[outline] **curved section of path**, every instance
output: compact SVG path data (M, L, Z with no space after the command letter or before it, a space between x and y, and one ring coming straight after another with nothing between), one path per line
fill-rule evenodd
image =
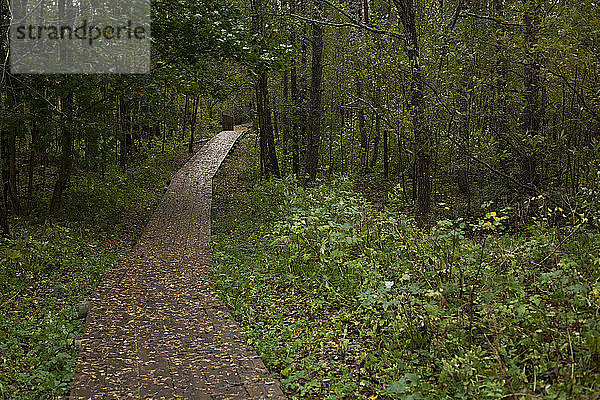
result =
M237 127L235 131L222 132L209 141L175 176L140 240L130 255L106 277L90 300L90 308L71 394L71 399L285 399L278 382L272 378L261 360L243 339L240 328L227 311L215 298L208 274L211 258L209 249L212 178L232 147L244 131Z

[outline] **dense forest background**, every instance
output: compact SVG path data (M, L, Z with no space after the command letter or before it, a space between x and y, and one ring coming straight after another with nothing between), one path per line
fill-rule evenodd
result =
M26 213L43 186L53 188L48 211L57 215L73 166L101 172L115 162L122 167L154 142L194 145L194 133L220 118L222 112L235 114L237 122L255 118L260 132L261 164L265 176L294 174L303 182L345 173L354 174L378 173L384 179L400 183L406 203L427 221L430 214L440 213L439 203L450 204L457 213L470 213L483 199L518 207L560 206L573 216L573 197L584 187L593 191L597 186L598 157L597 8L593 2L499 1L426 1L270 2L265 0L235 5L216 2L155 3L152 76L12 76L6 67L3 74L2 142L4 209L14 215ZM522 201L542 195L535 205ZM9 16L4 2L4 27ZM524 217L531 210L519 210Z
M326 379L340 383L323 386L317 368L266 349L270 367L287 380L287 391L302 398L389 396L393 398L468 398L485 386L488 398L597 398L600 355L598 213L600 209L600 11L595 1L549 0L185 0L153 2L151 75L11 75L6 27L11 16L6 0L0 5L2 67L0 85L0 228L4 235L0 256L4 340L0 398L9 398L17 386L22 393L65 393L75 358L74 341L82 322L64 323L66 339L50 339L57 329L47 316L70 322L72 313L60 301L78 302L135 238L174 168L220 127L222 115L232 115L236 123L253 122L254 132L249 169L256 172L245 201L264 216L263 225L247 227L259 242L269 235L280 236L265 244L280 277L302 275L307 281L291 283L327 302L316 309L362 309L363 314L346 314L330 331L344 331L344 354L357 353L358 372L350 377L334 371ZM242 256L216 239L222 260ZM232 282L220 282L224 297L230 296ZM238 269L239 286L255 284L243 279L247 274ZM27 312L33 317L31 324L15 323ZM54 348L34 345L42 340L53 340ZM103 250L78 250L81 242ZM360 345L347 347L354 333ZM412 315L407 321L396 321L397 315ZM68 280L56 281L69 268ZM365 339L360 324L370 327ZM390 339L375 343L375 336Z

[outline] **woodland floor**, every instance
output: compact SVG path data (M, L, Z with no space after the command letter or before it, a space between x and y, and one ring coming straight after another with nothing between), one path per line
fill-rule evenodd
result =
M216 298L208 273L211 257L209 248L212 178L235 143L246 129L237 126L235 132L222 132L207 143L175 176L137 245L129 256L106 277L90 300L90 307L71 393L73 399L179 398L204 399L285 398L277 381L272 378L261 360L243 338L240 327Z

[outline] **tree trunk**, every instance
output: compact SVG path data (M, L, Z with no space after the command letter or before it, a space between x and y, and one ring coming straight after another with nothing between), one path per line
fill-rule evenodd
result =
M3 198L8 210L9 194L10 190L9 185L10 170L9 169L9 142L8 138L10 134L9 130L4 130L0 132L0 153L2 157L0 161L0 171L1 179L3 187Z
M290 77L291 95L294 102L294 107L292 133L292 172L298 179L300 166L299 157L299 138L301 127L300 109L301 105L301 95L298 87L297 74L297 67L295 66L291 69Z
M274 176L279 178L280 174L277 158L271 115L271 108L269 103L268 86L268 72L264 66L258 65L256 69L256 73L255 90L257 102L258 125L259 131L260 154L261 170L267 178ZM265 12L263 2L263 0L251 0L252 20L252 26L254 33L259 35L263 33L264 25L263 17Z
M5 165L8 158L6 153L7 151L5 144L5 132L0 130L0 233L5 236L8 236L10 232L8 223L7 196L5 184L7 175L5 173ZM9 38L7 32L9 25L9 20L8 3L4 2L0 5L0 55L4 61L7 56L6 50L8 46L4 42L4 40ZM6 98L5 96L0 96L0 113L5 114L8 106L5 102ZM8 94L8 85L6 80L0 80L0 89L4 91Z
M368 146L368 139L365 122L365 117L364 110L361 103L361 108L359 108L358 113L358 118L360 138L360 144L361 148L360 157L361 167L363 171L368 170L368 155L369 151ZM362 99L363 93L361 77L357 77L356 82L356 94L358 99Z
M129 121L127 117L127 108L123 96L119 96L118 105L119 103L119 118L120 140L119 139L120 149L119 162L121 167L126 167L128 161L130 150L131 145L130 143L131 137L129 133Z
M539 177L537 171L538 155L534 145L529 144L529 139L539 135L541 124L539 100L540 84L540 66L537 59L536 50L538 40L537 33L539 21L539 17L537 9L537 1L533 0L529 0L524 11L523 22L525 29L524 37L526 57L524 65L524 72L525 104L521 122L522 128L522 132L525 142L524 154L521 160L521 167L522 179L524 183L534 187L539 183Z
M32 206L34 185L34 176L36 164L38 160L37 148L36 148L39 138L39 128L38 124L35 120L32 125L31 134L30 155L28 173L28 190L27 194L28 204L28 210L31 210Z
M5 198L4 193L4 187L3 183L0 187L0 196L1 194L0 203L0 233L6 237L10 236L10 230L8 220L8 216L6 206L4 199Z
M72 116L74 91L60 97L60 108L64 116L61 132L62 136L62 145L61 164L59 170L59 174L54 189L50 205L50 215L56 215L60 212L64 190L66 189L70 176L72 164L73 142L72 132L73 128L73 123ZM71 24L74 19L72 0L58 0L59 16L59 21ZM61 42L60 55L61 62L70 62L72 55L65 46Z
M190 140L188 146L188 151L189 153L193 153L194 142L195 138L195 132L197 121L197 117L199 101L199 95L198 95L193 99L192 103L192 107L193 107L191 119L190 124Z
M279 177L280 175L276 153L271 116L271 112L268 94L268 76L266 71L260 71L255 85L257 100L257 107L259 122L259 130L260 148L261 162L264 168L263 172L267 178L272 176Z
M17 131L17 127L10 128L10 133L8 138L9 156L9 191L11 203L13 214L18 215L21 213L20 204L18 197L17 174L16 149ZM13 90L17 90L15 87ZM17 96L15 92L15 97Z
M376 117L376 127L375 131L376 131L374 142L373 153L370 165L370 167L372 170L375 166L377 162L379 153L379 144L381 135L380 128L380 117L378 114Z
M459 129L460 145L458 149L458 157L459 167L457 171L457 183L459 191L467 197L470 204L470 159L468 154L470 143L470 131L471 127L470 120L471 98L472 85L471 82L464 82L465 79L470 79L471 70L468 69L469 73L464 78L461 83L462 93L459 94L459 108L460 112Z
M413 126L416 182L416 213L418 226L425 226L428 222L431 209L431 193L432 189L431 168L431 130L426 119L426 108L423 90L424 85L419 57L420 55L415 16L415 10L413 6L413 0L394 0L402 24L405 44L405 52L408 58L410 66L410 88L409 103Z
M10 232L9 228L7 206L7 197L5 189L5 181L4 174L0 173L0 231L3 236L9 236ZM0 146L0 170L4 171L4 162L5 158L4 151L5 151L4 146Z
M185 97L185 105L183 111L182 119L181 136L181 141L183 142L185 138L185 133L189 111L189 98L186 94Z
M312 23L312 58L310 99L308 125L309 125L308 140L308 145L306 163L306 171L308 182L314 182L317 174L319 162L319 150L321 134L321 113L322 91L323 65L323 28L320 24Z
M345 167L346 163L345 162L344 139L344 134L346 127L346 111L340 103L340 170L343 175L345 172Z
M298 60L293 60L290 75L290 92L293 106L292 121L292 171L296 178L300 179L300 139L302 132L305 128L303 106L303 94L300 88L300 78L298 72ZM292 23L291 30L291 45L296 47L298 35L297 29ZM298 8L302 4L298 4L296 0L289 0L290 12L294 14L298 12ZM301 64L305 61L304 43L302 43Z
M56 182L53 193L50 206L50 212L52 215L56 215L60 212L64 190L66 189L68 181L70 177L72 165L73 140L72 133L72 121L70 118L72 114L73 102L73 95L72 93L62 98L61 110L67 117L63 124L61 131L62 135L62 144L61 163L59 171L59 175Z
M290 136L290 129L288 116L289 108L289 81L288 72L284 71L282 83L283 83L283 109L281 112L282 135L283 143L283 154L282 171L285 176L287 170L288 156L288 151Z
M384 179L387 180L389 179L389 154L388 133L387 129L384 129L383 134L383 146L384 168Z
M273 109L272 117L273 119L274 138L279 139L279 115L276 109Z
M4 195L10 202L12 212L15 216L20 214L20 206L18 198L17 176L16 147L17 134L18 128L12 122L7 129L2 131L0 141L3 148L3 166L2 171L4 183ZM16 109L19 105L20 91L21 91L20 84L9 75L6 76L5 91L6 110L14 115L20 112Z

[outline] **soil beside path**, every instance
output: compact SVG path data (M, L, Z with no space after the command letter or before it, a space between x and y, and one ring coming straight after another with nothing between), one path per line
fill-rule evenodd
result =
M90 300L90 308L71 394L71 399L285 399L278 382L272 378L261 360L243 339L240 327L214 296L208 272L211 261L209 245L212 179L224 159L246 128L236 127L235 131L223 131L206 143L174 177L160 204L131 254L106 277Z

